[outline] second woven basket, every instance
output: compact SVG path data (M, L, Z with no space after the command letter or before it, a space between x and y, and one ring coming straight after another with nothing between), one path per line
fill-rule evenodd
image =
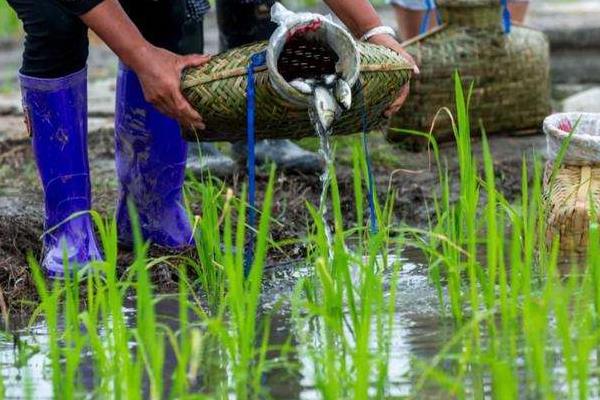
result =
M600 114L572 113L550 115L544 122L544 129L547 138L549 163L547 163L544 175L544 198L547 209L547 241L549 245L558 238L561 251L577 254L585 254L588 248L590 222L599 221L600 209L600 143ZM559 153L563 156L562 163L555 169L554 164Z
M421 73L412 80L411 93L404 106L391 122L392 128L429 132L437 112L443 107L454 108L454 91L453 72L458 71L466 84L474 83L470 104L470 111L474 129L478 129L480 118L487 132L538 130L543 120L550 112L549 45L544 33L520 26L513 26L510 33L504 33L500 0L438 0L444 24L430 33L418 37L403 44L419 65ZM439 142L453 138L451 120L441 112L436 122L434 134ZM414 137L391 129L387 137L392 141L414 140Z

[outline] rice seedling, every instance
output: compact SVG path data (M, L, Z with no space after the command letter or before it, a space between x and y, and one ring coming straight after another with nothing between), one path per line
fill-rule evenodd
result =
M429 278L439 297L440 315L452 321L453 334L432 357L410 363L416 378L410 390L410 398L498 398L588 399L600 396L598 353L600 294L600 226L592 222L587 259L582 265L561 258L556 241L547 242L541 161L535 156L522 159L520 197L511 203L498 187L491 142L484 132L479 146L474 145L468 111L470 92L455 75L456 111L453 115L458 173L451 175L434 140L431 144L440 184L432 205L435 214L426 230L397 224L394 214L394 190L374 200L379 231L373 231L366 220L367 164L359 139L352 145L351 178L356 220L350 220L343 210L340 189L334 166L330 166L330 220L325 221L316 206L306 204L313 220L306 240L307 254L303 271L290 298L287 338L278 342L272 337L272 315L260 307L268 249L272 244L270 229L275 172L271 169L257 228L247 227L245 189L238 194L212 179L192 180L186 186L188 205L200 203L199 215L191 218L195 227L195 255L153 257L136 228L132 262L124 269L119 267L116 221L92 212L105 257L85 272L52 284L45 281L33 256L29 259L41 302L31 321L43 316L48 332L47 363L54 397L67 399L84 397L129 399L270 398L267 376L276 369L303 370L303 388L318 398L391 398L397 392L392 355L394 340L402 334L398 326L398 300L405 294L398 291L403 265L402 252L410 245L423 251L429 264ZM150 277L154 267L176 268L179 286L176 294L159 295ZM254 254L249 275L244 276L245 250L253 244ZM176 304L166 316L161 309L162 302ZM83 365L93 369L93 378L85 379ZM246 232L255 228L254 243L248 243ZM0 375L0 400L6 384ZM326 230L330 223L332 235L331 246Z

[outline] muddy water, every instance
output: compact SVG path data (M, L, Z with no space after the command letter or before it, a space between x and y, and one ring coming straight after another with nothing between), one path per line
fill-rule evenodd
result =
M426 362L436 355L453 334L451 324L441 316L435 289L428 281L425 268L422 264L406 260L399 280L394 333L390 366L391 396L409 396L418 377L414 362ZM12 334L4 333L0 335L0 368L6 388L7 399L33 398L38 399L51 399L52 391L48 353L49 349L46 324L42 321L27 329L21 329ZM301 268L287 266L281 270L269 274L263 298L263 309L272 315L271 344L283 344L293 334L289 308L285 306L285 299L291 294L298 277L306 272ZM314 387L314 378L310 359L299 351L294 356L296 363L291 374L289 369L272 371L264 378L265 386L274 399L318 399L319 395ZM171 325L178 311L176 301L166 300L159 303L157 311ZM89 354L82 365L83 385L89 389L93 387L93 368ZM165 366L165 383L175 367L175 359L169 353ZM124 313L131 323L135 322L134 308L125 308ZM433 392L430 398L439 398Z

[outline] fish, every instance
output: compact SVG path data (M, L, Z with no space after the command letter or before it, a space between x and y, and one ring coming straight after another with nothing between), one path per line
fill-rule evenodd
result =
M338 77L334 74L329 74L331 75L324 75L322 78L323 82L325 85L326 86L332 88L336 83Z
M346 111L350 109L352 102L352 91L350 86L345 80L341 79L341 78L337 80L334 90L334 95L336 100L342 109Z
M290 86L291 86L298 91L303 94L309 95L313 93L313 86L308 83L304 80L300 79L294 79L293 81L289 82Z
M332 93L324 86L319 85L315 87L313 95L313 107L318 119L318 121L323 131L329 131L338 113L338 105Z

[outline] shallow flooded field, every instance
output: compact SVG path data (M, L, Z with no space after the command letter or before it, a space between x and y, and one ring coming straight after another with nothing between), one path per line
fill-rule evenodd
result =
M452 335L452 321L441 316L438 299L434 288L428 281L426 267L404 258L397 261L403 265L397 284L397 289L402 295L397 298L391 343L389 378L390 382L389 395L403 397L411 394L418 379L414 365L429 362ZM276 352L271 354L275 369L264 374L263 385L270 398L279 399L289 399L294 398L311 399L322 398L315 386L315 377L310 358L304 352L301 346L293 345L299 332L295 332L289 307L284 300L293 294L291 290L299 276L306 274L306 268L298 268L293 274L288 265L268 279L263 297L263 313L271 315L271 345L284 345L291 338L291 354L286 362L282 362ZM0 360L7 398L21 398L48 399L53 398L51 372L49 365L48 327L43 319L26 329L20 329L12 334L6 334L0 337ZM177 330L174 316L178 313L177 300L170 295L159 300L156 309L157 317ZM87 371L89 375L82 377L85 390L81 392L82 397L93 393L94 381L94 366L91 356L84 356L80 372ZM168 354L164 366L164 380L168 380L178 363L172 354ZM135 306L122 309L129 327L135 326ZM273 278L278 280L271 285Z

